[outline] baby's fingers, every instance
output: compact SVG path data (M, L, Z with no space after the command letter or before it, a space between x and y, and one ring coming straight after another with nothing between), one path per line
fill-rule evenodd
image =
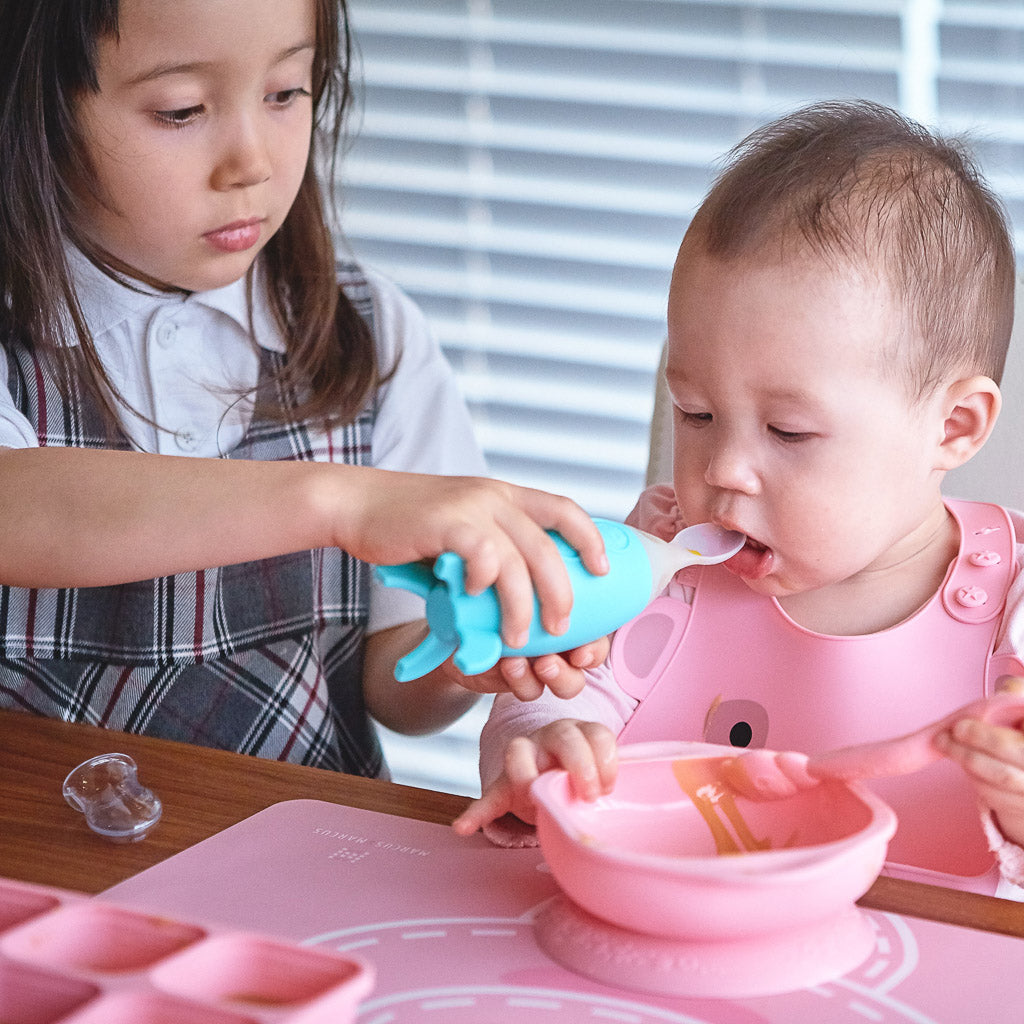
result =
M496 782L479 798L473 801L452 823L452 828L459 834L465 836L471 835L485 826L511 812L513 804L513 789L511 783L503 777Z
M947 756L960 765L990 803L1001 793L1024 796L1024 735L1017 729L993 725L974 719L962 719L947 732L936 739L936 746Z
M565 657L571 666L581 671L598 666L604 662L609 654L611 640L610 636L603 636L589 643L565 653Z
M618 748L616 738L612 732L604 726L589 722L581 722L581 729L589 742L594 758L601 793L606 794L612 792L618 771Z
M546 688L555 696L566 700L576 696L583 690L586 680L584 673L586 669L594 667L604 662L610 649L609 637L602 637L595 641L562 653L542 655L530 660L523 658L509 658L502 661L502 671L510 688L520 700L528 701L538 698Z
M542 740L537 738L553 764L561 767L569 774L573 793L582 799L593 800L612 789L617 772L617 756L614 736L608 729L595 723L563 719L544 728Z

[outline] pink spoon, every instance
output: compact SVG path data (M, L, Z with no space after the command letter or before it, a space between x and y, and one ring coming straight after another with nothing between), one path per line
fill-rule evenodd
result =
M921 770L943 756L932 741L963 718L974 718L996 725L1019 727L1024 720L1024 693L1006 692L976 701L917 731L898 738L850 746L811 756L799 753L752 750L739 754L725 766L723 773L728 783L744 796L763 799L787 797L827 779L849 781L905 775Z

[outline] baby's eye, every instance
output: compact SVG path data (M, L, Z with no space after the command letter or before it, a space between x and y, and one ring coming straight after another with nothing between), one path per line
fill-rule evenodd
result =
M808 440L815 436L813 433L802 431L791 431L769 425L768 430L775 438L784 443L796 443Z
M703 412L692 412L681 409L677 409L678 413L682 421L687 425L697 427L704 426L712 422L713 417L711 413Z
M275 106L285 107L290 105L301 97L307 97L311 95L310 91L301 87L295 87L270 93L266 98L268 102Z
M170 110L160 110L154 111L154 116L161 122L174 127L183 127L193 122L204 112L204 108L201 104L189 107Z

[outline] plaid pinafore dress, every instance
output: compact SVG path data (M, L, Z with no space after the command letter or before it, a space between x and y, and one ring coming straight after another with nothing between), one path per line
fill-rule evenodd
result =
M367 565L336 549L322 549L118 586L71 589L0 588L0 707L369 776L384 774L383 756L363 702L361 680L369 581ZM5 344L10 390L17 406L36 427L41 445L129 449L127 436L107 440L98 409L81 393L62 398L47 362L17 341ZM360 465L369 462L375 410L371 404L354 422L328 431L302 422L254 417L240 445L221 457L263 460L311 460ZM340 275L347 295L373 331L372 301L366 280L352 267ZM261 384L286 356L261 348ZM283 409L296 408L296 396L276 389Z

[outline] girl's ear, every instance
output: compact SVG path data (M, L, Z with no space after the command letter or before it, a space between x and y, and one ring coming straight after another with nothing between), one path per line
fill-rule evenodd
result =
M937 469L950 470L962 465L975 455L988 439L995 425L1001 406L1001 394L998 386L990 377L979 375L957 381L946 390L944 404L944 435L939 449Z

